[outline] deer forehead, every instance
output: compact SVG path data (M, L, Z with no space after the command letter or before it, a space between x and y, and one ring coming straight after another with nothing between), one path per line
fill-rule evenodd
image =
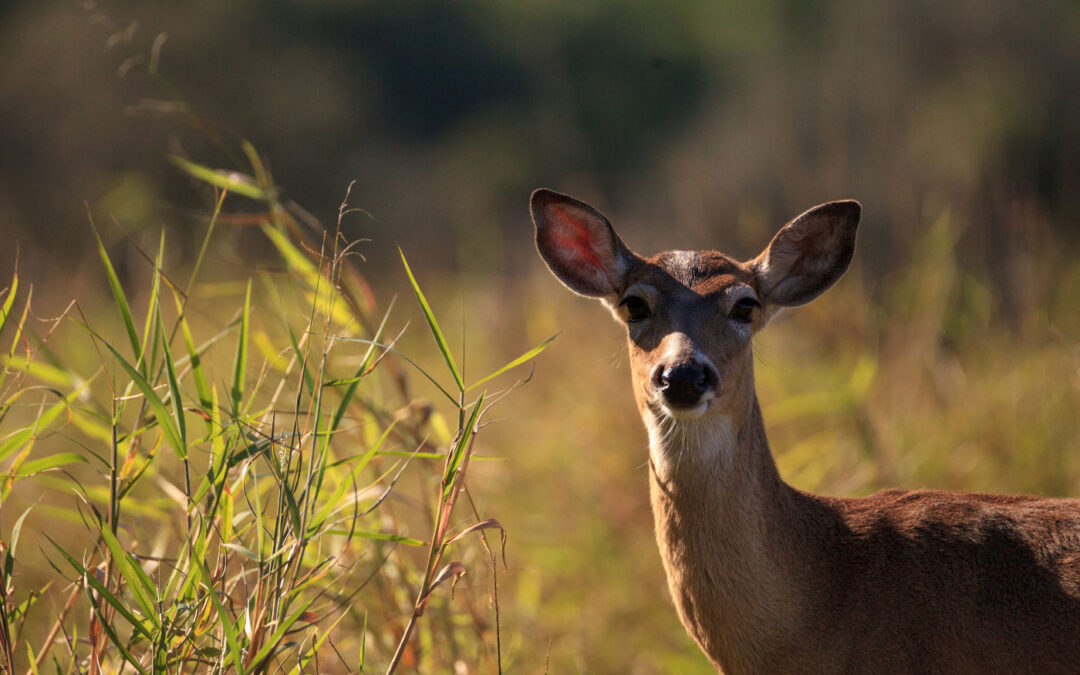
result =
M649 298L653 313L649 320L628 324L631 352L636 364L643 373L651 368L653 359L657 357L691 357L700 351L717 365L739 350L749 336L751 328L742 324L729 325L727 310L733 302L746 295L753 297L756 293L754 273L747 266L716 251L666 251L646 259L639 259L639 264L629 272L629 290L632 295L637 287Z
M674 250L662 252L646 260L634 276L633 283L646 283L657 289L662 295L673 297L688 291L699 297L709 296L724 292L736 285L746 285L754 287L754 275L745 265L716 251L691 251Z

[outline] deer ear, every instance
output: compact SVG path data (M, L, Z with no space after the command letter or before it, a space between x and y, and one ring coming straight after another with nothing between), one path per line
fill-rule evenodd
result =
M588 205L570 197L547 189L539 189L533 192L530 201L531 216L536 228L536 244L539 252L551 271L570 289L582 295L601 298L618 294L623 290L629 265L634 256L619 238L610 224L602 214Z
M765 302L780 306L795 306L804 304L818 296L842 276L852 259L857 229L861 213L861 205L855 200L833 201L814 207L792 220L778 232L765 250L749 263L758 278L759 290Z

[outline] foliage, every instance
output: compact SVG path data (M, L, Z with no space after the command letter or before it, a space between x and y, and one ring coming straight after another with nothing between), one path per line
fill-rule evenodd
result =
M439 602L440 628L419 621L443 583L460 579L474 563L475 554L443 562L467 535L503 528L495 518L454 517L483 417L494 399L468 385L403 254L405 270L453 383L452 396L436 377L399 353L387 335L390 307L380 317L351 258L355 247L329 232L316 247L299 237L297 225L272 198L271 184L247 191L267 202L262 226L288 272L257 274L262 293L248 280L242 291L215 298L210 326L192 326L191 317L206 310L199 299L215 290L198 281L203 258L197 259L184 286L163 263L168 245L161 236L141 327L101 237L93 233L116 313L89 317L76 302L40 336L27 328L31 296L27 293L4 360L0 439L0 459L7 459L4 506L15 483L37 478L51 517L83 525L83 533L42 529L45 558L56 574L42 589L26 594L15 582L22 567L15 548L32 506L19 516L3 554L4 603L0 603L0 646L8 669L53 666L58 672L85 671L189 672L326 672L430 664L455 653L477 663L501 664L497 612ZM434 524L426 540L413 537L390 501L409 467L422 477L413 498L425 505L407 520L433 516ZM399 363L413 367L443 393L456 413L457 433L450 437L442 413L412 393ZM23 630L30 608L51 585L68 595L48 634ZM206 231L205 252L230 188L240 178L184 161L180 168L220 188ZM95 349L98 364L88 373L67 352L82 345ZM481 385L538 355L550 340L476 382ZM13 317L19 290L16 275L4 298L0 321ZM121 346L98 331L99 323L118 320L126 337ZM401 626L402 593L414 583L417 589L410 620ZM419 566L402 548L428 546L427 562ZM473 622L481 640L442 627ZM38 443L78 450L31 456ZM228 304L236 308L231 320L214 326ZM360 358L340 353L352 344L364 348ZM497 555L488 547L487 564L494 579ZM269 179L243 175L241 184L254 186ZM440 478L433 493L424 484L432 473ZM420 648L409 637L420 630Z

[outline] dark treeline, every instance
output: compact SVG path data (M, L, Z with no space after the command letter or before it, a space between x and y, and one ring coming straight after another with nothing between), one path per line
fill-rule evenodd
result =
M545 2L276 2L15 3L0 12L0 228L33 260L66 262L85 252L85 201L102 217L115 216L125 234L168 226L189 250L199 238L194 215L205 211L205 201L164 158L171 151L219 168L248 169L235 139L249 139L268 162L284 193L329 224L349 182L356 179L353 202L374 216L349 220L350 234L374 238L373 248L409 243L451 267L500 272L530 254L522 234L527 192L541 184L576 193L634 220L624 225L642 245L669 246L672 231L685 233L684 246L714 246L745 255L779 222L818 201L852 195L867 204L863 249L875 268L888 262L947 208L965 239L968 263L987 269L1004 268L1017 249L1039 251L1050 237L1075 240L1080 169L1080 7L1062 2L817 1ZM191 127L176 109L192 110L217 131ZM162 81L146 73L152 60Z

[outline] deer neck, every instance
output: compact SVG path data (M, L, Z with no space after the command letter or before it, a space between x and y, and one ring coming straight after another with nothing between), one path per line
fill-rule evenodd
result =
M798 554L789 525L794 491L781 480L770 452L756 395L750 394L740 414L709 416L665 427L646 418L650 433L650 489L657 539L672 596L682 622L717 666L735 670L753 663L747 649L760 653L783 644L785 630L794 623L799 604L795 598Z

